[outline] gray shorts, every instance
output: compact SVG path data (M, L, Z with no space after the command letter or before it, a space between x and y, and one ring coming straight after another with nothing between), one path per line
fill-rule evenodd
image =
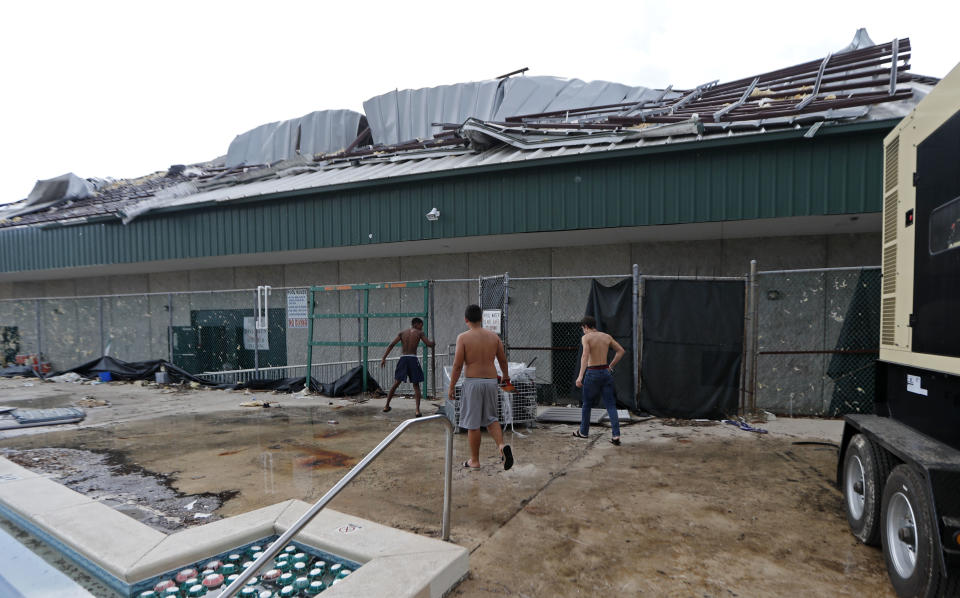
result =
M459 426L469 430L473 430L488 426L493 423L498 421L497 412L498 388L496 379L482 378L468 378L463 379L461 399L461 406Z

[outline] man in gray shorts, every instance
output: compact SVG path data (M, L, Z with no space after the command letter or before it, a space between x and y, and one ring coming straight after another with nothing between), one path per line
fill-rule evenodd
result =
M460 418L460 426L467 429L471 458L462 465L467 468L476 469L480 468L479 453L482 434L480 428L485 427L497 444L505 470L510 470L514 461L511 447L503 442L502 430L497 417L498 392L497 371L494 364L494 358L499 363L505 385L509 380L509 372L503 345L499 336L481 327L482 311L478 305L471 305L466 308L465 315L468 330L458 336L448 395L450 401L455 400L456 385L464 367L466 376L462 386Z

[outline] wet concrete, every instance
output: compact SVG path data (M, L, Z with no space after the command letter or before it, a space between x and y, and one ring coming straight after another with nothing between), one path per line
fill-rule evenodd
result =
M456 596L574 596L579 595L734 596L855 595L892 596L879 550L857 544L847 529L840 494L832 484L837 452L829 447L792 444L796 440L838 440L841 428L835 421L781 420L769 424L770 435L758 436L725 425L683 425L655 420L623 428L624 446L607 444L608 429L594 429L588 442L571 438L572 426L547 426L506 435L518 458L514 469L503 473L489 437L484 436L480 471L454 470L453 541L471 550L471 576L454 591ZM272 396L279 408L238 408L248 395L201 391L174 396L120 387L93 390L112 406L93 410L85 425L0 437L0 447L23 452L56 448L120 457L145 477L155 476L179 496L230 496L215 513L228 517L289 498L315 501L400 422L413 414L412 401L396 400L389 415L381 413L382 399L364 403ZM439 536L442 497L443 435L440 426L422 426L408 431L331 503L331 508L425 535ZM455 464L467 458L466 436L455 437ZM432 413L436 404L425 403L424 413ZM145 501L159 510L159 501ZM91 394L88 386L76 394Z

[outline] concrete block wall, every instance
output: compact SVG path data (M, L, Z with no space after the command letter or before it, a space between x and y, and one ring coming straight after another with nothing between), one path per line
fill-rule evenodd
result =
M670 275L742 275L748 270L750 259L758 259L760 269L812 268L878 264L880 249L880 234L856 234L620 244L595 246L549 247L520 251L496 251L257 266L243 266L130 275L0 283L0 325L18 325L24 352L36 350L36 304L32 301L2 301L7 298L64 297L68 299L46 300L42 304L43 351L56 367L69 367L100 354L98 300L69 297L133 293L139 296L104 299L104 326L112 355L128 360L167 358L171 313L166 295L146 297L145 293L192 293L172 295L172 318L174 326L190 326L190 311L205 309L253 309L253 292L207 293L201 291L251 289L266 283L276 288L325 284L427 279L462 279L508 272L515 277L627 274L636 262L643 274ZM511 286L512 340L547 346L551 340L551 322L576 321L582 313L589 287L589 281L560 281L552 283L527 282ZM476 282L435 284L433 337L443 351L464 328L462 315L465 305L476 300ZM371 295L371 311L420 311L423 302L419 289L377 291ZM317 320L316 338L356 340L356 320ZM348 312L356 311L356 293L344 292L318 296L321 310ZM287 363L305 363L306 329L287 329ZM370 320L370 339L389 341L407 323L406 319ZM317 348L315 362L356 358L356 348ZM270 301L273 308L286 308L286 292L277 289ZM542 377L550 377L546 358L538 360ZM371 358L381 353L377 348L370 350Z

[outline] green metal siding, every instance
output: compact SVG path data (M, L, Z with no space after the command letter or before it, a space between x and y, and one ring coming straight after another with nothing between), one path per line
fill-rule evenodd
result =
M0 230L0 271L9 272L282 251L469 236L833 214L853 214L881 211L882 139L888 128L810 138L765 136L739 145L679 144L656 153L629 155L614 153L491 169L333 189L143 217L127 225L109 222L43 229L31 227ZM429 223L422 215L435 206L442 212L441 220Z

